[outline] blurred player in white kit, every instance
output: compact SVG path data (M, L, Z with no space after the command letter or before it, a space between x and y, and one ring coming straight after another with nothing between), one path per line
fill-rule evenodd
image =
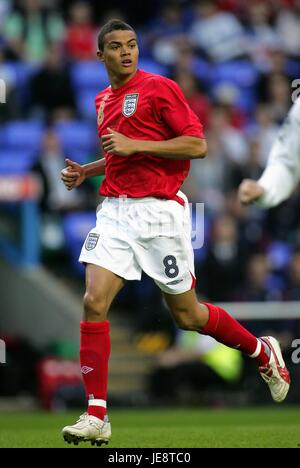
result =
M246 179L240 184L238 196L241 203L247 205L255 202L260 206L264 208L272 208L289 198L295 188L300 180L300 98L298 98L291 108L286 118L272 147L267 165L262 175L258 181Z

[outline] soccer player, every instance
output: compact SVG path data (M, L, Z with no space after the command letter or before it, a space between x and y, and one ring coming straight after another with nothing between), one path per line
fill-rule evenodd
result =
M260 206L264 208L270 208L278 205L289 197L300 180L300 98L298 98L291 108L285 121L272 147L266 168L258 181L246 179L240 185L238 194L240 202L246 205L256 202Z
M268 383L273 399L278 402L284 400L289 389L290 379L281 354L279 343L272 337L256 338L221 308L211 304L198 302L194 287L195 283L193 253L190 236L191 228L188 201L185 195L179 190L189 171L190 160L204 158L207 150L201 123L189 107L179 86L170 79L138 69L138 47L136 33L128 24L118 20L111 20L103 26L98 37L98 57L105 65L111 85L96 96L96 108L98 119L98 133L102 142L105 158L83 166L69 160L61 176L65 185L69 190L81 184L87 177L106 174L99 193L106 197L97 215L96 227L88 233L79 260L86 265L86 292L84 298L84 316L80 326L80 359L88 406L87 410L74 425L63 427L63 437L68 442L90 441L94 444L107 443L112 435L107 415L106 402L110 345L108 312L114 298L124 285L126 280L140 280L142 270L152 278L161 290L175 322L181 328L209 335L227 346L238 349L256 360L263 379Z

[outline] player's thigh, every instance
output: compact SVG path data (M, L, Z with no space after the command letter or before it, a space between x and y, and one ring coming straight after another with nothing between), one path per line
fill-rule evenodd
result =
M194 256L191 241L191 225L188 205L184 207L176 202L171 201L161 201L150 206L148 219L149 231L149 236L140 237L134 247L137 260L144 272L153 279L158 286L164 293L171 294L179 294L190 290L193 286L195 281L194 274ZM158 218L160 222L157 223Z
M91 304L97 304L101 303L103 307L109 308L113 300L125 284L125 279L119 276L107 269L97 265L93 264L86 264L86 285L85 302Z
M195 288L180 294L170 294L163 292L164 297L168 306L170 312L174 320L180 328L191 330L199 330L207 323L208 317L208 311L206 306L198 302L198 299L196 295Z
M144 248L141 241L134 245L135 255L139 264L144 272L153 279L159 288L164 292L170 294L179 294L190 290L195 282L194 277L194 269L193 256L189 254L188 250L189 246L183 236L178 235L176 236L158 235L144 242Z

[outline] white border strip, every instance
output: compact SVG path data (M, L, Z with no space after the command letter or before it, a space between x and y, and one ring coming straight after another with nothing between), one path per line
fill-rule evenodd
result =
M106 408L107 405L105 400L99 399L91 399L88 401L88 405L91 406L98 406Z

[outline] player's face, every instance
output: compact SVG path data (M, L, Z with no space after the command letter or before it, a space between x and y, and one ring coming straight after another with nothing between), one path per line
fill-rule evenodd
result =
M104 63L107 69L108 73L117 76L134 74L137 68L139 50L138 49L136 34L132 31L124 30L116 30L118 31L113 31L105 35L104 47L103 51L98 51L98 56Z

